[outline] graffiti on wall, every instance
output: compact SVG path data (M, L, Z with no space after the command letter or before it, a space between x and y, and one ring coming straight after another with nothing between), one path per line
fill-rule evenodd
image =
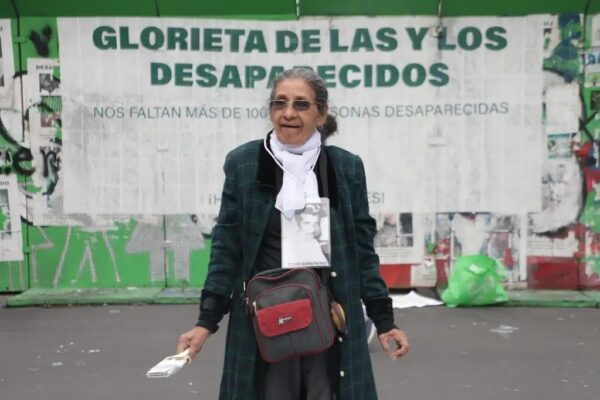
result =
M166 231L165 229L167 249L173 253L173 277L175 281L180 281L189 282L191 278L190 273L192 269L191 258L193 252L202 251L206 249L205 241L210 237L210 229L213 223L208 216L199 217L196 215L178 215L176 216L167 216L165 219Z
M62 192L63 153L61 80L57 54L53 54L51 41L56 40L55 26L30 29L26 34L34 50L28 55L27 73L15 77L14 71L6 75L6 51L0 52L0 76L4 70L2 87L10 88L10 95L0 95L0 174L6 176L17 176L19 200L30 241L27 260L1 264L13 288L34 287L115 287L165 285L203 285L193 270L206 269L206 264L194 264L199 254L207 254L213 220L200 214L168 216L109 216L64 214ZM539 259L558 264L580 256L580 268L576 272L580 287L600 287L600 126L600 83L598 50L593 48L580 52L581 18L578 14L547 17L543 27L545 84L544 111L543 172L540 181L541 211L525 215L507 215L495 213L443 213L423 215L396 212L391 218L375 214L379 227L378 247L395 256L398 263L424 265L430 255L446 264L446 274L450 273L452 261L461 255L482 253L501 261L507 268L513 281L526 281L531 268L540 269ZM27 81L24 113L17 107L21 81ZM600 18L593 21L594 28L600 29ZM23 265L28 265L29 281L24 273ZM3 45L8 41L0 34ZM0 228L3 221L0 210Z
M30 31L28 37L29 41L33 44L36 50L38 56L45 58L50 56L50 49L49 44L52 39L53 34L53 30L51 26L47 25L38 31L34 30Z

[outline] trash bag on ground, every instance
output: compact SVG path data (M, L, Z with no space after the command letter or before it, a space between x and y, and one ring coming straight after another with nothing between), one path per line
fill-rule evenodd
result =
M474 255L462 256L457 259L448 280L448 287L442 294L441 298L449 307L466 306L478 306L489 305L508 301L508 297L501 283L506 275L504 266L498 261L482 254Z

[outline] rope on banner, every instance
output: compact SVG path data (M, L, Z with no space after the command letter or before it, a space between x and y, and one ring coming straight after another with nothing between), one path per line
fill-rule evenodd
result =
M434 35L436 38L440 37L444 34L443 25L442 18L443 20L442 10L443 12L443 6L444 0L438 0L437 17L437 26L435 27L435 31Z
M589 8L591 4L591 0L587 0L587 1L586 5L584 9L582 19L583 17L582 28L582 36L579 45L579 49L582 50L585 45L587 30L587 25L589 12Z

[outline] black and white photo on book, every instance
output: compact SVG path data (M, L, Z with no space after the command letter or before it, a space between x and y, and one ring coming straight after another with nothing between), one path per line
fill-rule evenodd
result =
M289 221L282 213L281 220L282 244L282 268L320 267L330 267L331 242L330 231L330 217L329 198L307 199L304 209L297 211Z

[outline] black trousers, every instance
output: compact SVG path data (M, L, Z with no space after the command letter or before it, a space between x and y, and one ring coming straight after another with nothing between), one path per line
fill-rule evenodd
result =
M329 351L316 354L304 357L266 365L266 369L264 379L264 400L336 400L335 392L337 388L331 377Z

